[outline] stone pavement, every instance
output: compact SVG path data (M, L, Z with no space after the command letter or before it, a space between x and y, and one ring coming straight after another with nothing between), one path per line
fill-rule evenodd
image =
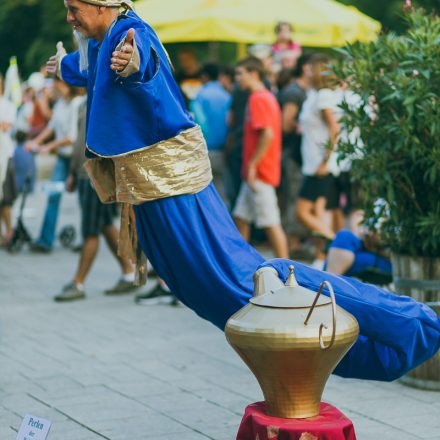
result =
M52 297L73 273L79 255L58 246L51 255L32 256L27 250L13 257L0 250L0 440L15 439L23 416L29 414L52 420L53 426L48 438L54 440L130 440L134 439L187 440L234 440L246 404L262 399L256 380L226 342L223 333L185 308L162 305L136 306L131 295L114 298L103 297L102 291L116 281L119 275L118 267L103 244L86 286L88 295L86 300L70 304L55 304ZM335 405L353 420L359 440L381 440L440 439L440 393L416 390L397 383L385 384L332 377L325 390L325 400ZM44 207L44 194L38 193L28 201L25 221L35 237ZM60 226L70 223L77 224L76 197L71 195L63 199Z

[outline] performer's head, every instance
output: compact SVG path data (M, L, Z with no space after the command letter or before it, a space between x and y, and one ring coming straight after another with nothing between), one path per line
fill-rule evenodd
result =
M67 22L76 30L80 32L83 36L99 40L103 39L106 31L112 22L118 15L120 7L131 8L131 1L113 0L63 0L67 10Z
M253 90L260 87L264 78L264 67L262 61L258 58L250 56L239 61L236 66L235 73L235 78L238 85L241 89L252 91Z

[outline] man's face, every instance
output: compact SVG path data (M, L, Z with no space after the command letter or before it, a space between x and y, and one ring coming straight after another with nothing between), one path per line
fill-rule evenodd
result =
M67 21L72 27L86 37L92 38L96 37L101 16L99 13L99 7L85 3L79 0L64 0L65 7L67 8Z
M247 69L242 66L238 66L235 70L235 79L239 87L244 90L248 90L250 88L252 81L253 78L251 73Z

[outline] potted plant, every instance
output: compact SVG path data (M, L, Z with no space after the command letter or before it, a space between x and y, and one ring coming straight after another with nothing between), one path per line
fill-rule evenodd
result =
M352 175L363 191L365 214L368 226L374 230L380 222L380 233L383 243L392 252L394 284L397 292L407 294L420 301L426 302L439 313L440 307L440 18L435 15L428 15L421 9L413 9L407 0L404 16L407 26L406 31L401 35L390 33L382 34L375 42L350 44L342 50L343 59L336 63L334 69L339 79L344 80L350 89L360 96L360 106L355 108L342 104L344 112L342 123L349 131L359 130L359 137L342 142L338 145L339 156L355 158L352 164ZM440 353L437 356L405 377L402 381L420 387L440 390ZM377 199L385 201L378 210Z

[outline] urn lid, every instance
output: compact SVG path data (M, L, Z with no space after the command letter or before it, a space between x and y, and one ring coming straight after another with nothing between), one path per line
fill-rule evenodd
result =
M285 286L275 290L271 290L268 292L250 299L250 302L255 305L263 307L280 308L290 308L294 309L309 308L311 307L316 297L316 292L306 288L299 286L294 275L294 270L293 266L290 266L290 274L286 282ZM321 295L317 301L316 306L321 306L331 304L331 298Z

